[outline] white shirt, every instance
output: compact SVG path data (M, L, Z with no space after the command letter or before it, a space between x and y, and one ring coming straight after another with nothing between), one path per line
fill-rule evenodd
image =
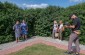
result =
M61 30L63 28L63 24L60 24L59 29Z
M56 24L54 24L54 28L52 29L56 30L58 27L58 25Z

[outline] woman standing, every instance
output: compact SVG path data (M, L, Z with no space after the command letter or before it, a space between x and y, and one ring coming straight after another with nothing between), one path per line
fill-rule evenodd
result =
M22 37L26 40L27 40L27 36L28 32L27 34L28 30L28 27L24 19L21 24L21 31Z
M62 39L62 35L64 30L63 21L61 19L59 22L60 26L59 24L59 38L61 42Z
M20 32L20 25L18 20L17 20L15 25L13 26L13 30L15 30L15 35L17 44L19 42Z
M52 37L55 38L55 32L56 34L58 27L58 25L55 19L54 21L53 30Z

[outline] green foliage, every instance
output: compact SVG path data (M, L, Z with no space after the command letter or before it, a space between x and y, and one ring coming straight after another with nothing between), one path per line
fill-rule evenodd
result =
M5 43L12 41L13 41L13 36L12 35L9 35L5 36L0 36L0 44Z
M50 36L52 35L53 21L54 20L56 20L58 22L59 20L63 20L64 24L66 22L70 22L69 17L69 15L73 13L77 13L78 16L81 20L81 24L82 24L81 28L81 32L82 32L80 36L80 42L83 44L85 44L85 40L84 42L85 38L84 36L85 34L85 21L84 23L85 19L85 3L81 3L76 5L65 8L60 7L56 6L50 6L46 8L40 9L41 8L33 9L22 9L20 8L16 5L11 3L5 2L4 3L0 2L0 37L1 35L0 40L0 42L3 43L5 42L1 39L5 39L4 40L7 38L3 38L9 35L11 35L14 37L9 39L13 40L15 39L14 36L14 32L12 28L15 23L16 20L18 20L22 21L22 19L25 19L28 25L29 31L29 36L35 36L33 35L38 36ZM71 30L67 29L65 29L63 37L67 40Z

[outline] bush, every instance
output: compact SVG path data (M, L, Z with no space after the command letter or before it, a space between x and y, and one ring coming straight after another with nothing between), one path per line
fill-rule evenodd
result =
M9 35L5 36L0 36L0 44L9 42L14 40L12 35Z

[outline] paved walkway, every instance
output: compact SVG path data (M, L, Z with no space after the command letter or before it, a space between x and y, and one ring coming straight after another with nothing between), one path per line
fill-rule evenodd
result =
M68 42L66 41L60 41L57 39L53 39L50 37L34 37L30 39L29 39L26 41L22 41L18 43L14 42L16 41L4 44L1 44L0 47L0 55L3 55L10 54L10 53L18 51L28 46L34 45L35 44L42 43L47 45L54 46L61 49L66 50L67 50ZM82 55L83 54L85 54L85 45L80 45ZM74 47L74 44L73 45Z

